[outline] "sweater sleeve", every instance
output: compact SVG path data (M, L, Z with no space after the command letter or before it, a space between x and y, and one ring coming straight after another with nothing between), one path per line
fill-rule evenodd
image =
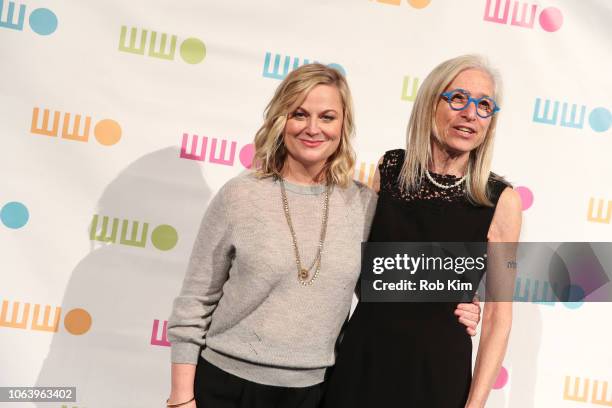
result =
M173 310L168 322L168 338L171 344L171 363L180 363L197 364L200 350L205 343L206 334L210 325L212 314L221 298L223 285L227 281L232 259L234 252L234 248L230 240L231 232L231 225L229 221L225 188L222 188L213 199L209 205L202 220L192 251L180 294L174 301Z

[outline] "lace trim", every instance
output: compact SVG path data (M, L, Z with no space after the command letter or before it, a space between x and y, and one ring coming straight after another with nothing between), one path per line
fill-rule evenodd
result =
M464 203L468 201L464 191L464 183L448 189L442 189L436 186L425 177L420 182L419 188L415 191L406 191L399 187L398 179L404 158L404 150L394 150L386 153L382 163L379 168L381 175L381 191L399 200L406 201L424 200L431 201L439 201L453 203ZM430 172L434 180L442 184L451 185L460 179L452 175L443 175Z

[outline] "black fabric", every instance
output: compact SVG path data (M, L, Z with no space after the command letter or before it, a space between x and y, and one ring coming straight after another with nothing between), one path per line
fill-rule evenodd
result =
M326 408L396 407L409 408L464 408L471 382L472 341L463 324L459 323L454 313L455 303L373 303L359 302L348 324L339 351L336 365L331 372L322 406ZM402 193L397 181L404 159L404 150L395 150L386 153L379 169L381 173L381 188L369 240L375 242L485 242L495 208L471 205L463 192L462 185L444 191L424 179L418 192ZM506 184L491 176L488 186L491 199L495 205ZM432 174L435 180L448 186L458 180L456 177Z
M200 357L197 365L194 386L197 408L318 408L323 392L323 383L308 387L298 388L279 387L255 383L241 378L226 372Z

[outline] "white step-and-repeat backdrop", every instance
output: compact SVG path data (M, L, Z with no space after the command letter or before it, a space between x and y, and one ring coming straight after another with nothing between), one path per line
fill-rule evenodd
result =
M169 351L166 330L172 299L178 293L197 228L209 200L226 181L251 166L253 135L261 123L263 110L279 81L291 70L307 61L331 64L345 72L354 95L357 122L355 178L370 184L376 161L385 150L404 146L407 120L420 82L437 63L463 53L482 53L502 72L505 88L493 169L513 182L524 202L523 241L612 241L612 2L605 0L364 0L104 1L0 0L0 175L0 386L76 385L78 402L41 404L50 407L161 407L169 392ZM540 294L534 292L530 302L515 305L515 321L508 351L488 407L612 407L611 304L538 303ZM10 403L6 406L35 406L30 403Z

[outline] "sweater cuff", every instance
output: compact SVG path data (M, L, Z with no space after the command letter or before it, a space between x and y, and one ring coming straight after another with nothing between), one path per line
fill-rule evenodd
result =
M190 343L171 343L171 362L179 364L190 364L197 365L198 360L200 354L201 346L196 344Z

